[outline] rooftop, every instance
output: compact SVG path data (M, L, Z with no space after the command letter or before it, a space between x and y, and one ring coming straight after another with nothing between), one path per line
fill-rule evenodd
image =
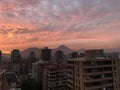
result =
M94 61L95 60L96 61L100 61L105 60L103 61L108 60L115 60L111 58L98 57L95 58L79 58L69 59L69 61L82 61L80 62L91 61L91 60Z
M47 69L54 69L58 70L59 69L63 69L67 67L66 64L62 64L52 63L54 64L50 64L44 67Z

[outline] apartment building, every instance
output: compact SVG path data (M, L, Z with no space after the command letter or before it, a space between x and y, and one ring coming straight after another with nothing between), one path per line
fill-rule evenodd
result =
M70 60L69 59L67 63L68 65L69 70L68 77L69 80L68 84L69 90L120 90L120 70L119 66L120 64L120 60L116 58L112 59L108 58L105 58L102 50L90 50L85 52L85 57L83 58L75 58Z
M43 75L43 71L46 64L47 63L45 63L41 60L39 61L38 61L32 64L32 78L33 78L38 81L42 81Z
M67 85L67 81L68 83L67 78L68 80L67 75L67 66L63 64L53 64L46 66L46 68L44 69L43 76L43 90L68 90Z
M115 59L117 60L113 60L113 76L114 86L114 90L120 90L120 59Z

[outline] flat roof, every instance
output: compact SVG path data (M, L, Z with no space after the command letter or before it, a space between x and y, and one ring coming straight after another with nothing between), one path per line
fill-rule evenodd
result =
M77 58L67 60L69 61L81 61L81 62L94 60L114 60L117 58L106 58L102 57L98 57L96 58ZM120 60L120 59L118 59L116 60Z

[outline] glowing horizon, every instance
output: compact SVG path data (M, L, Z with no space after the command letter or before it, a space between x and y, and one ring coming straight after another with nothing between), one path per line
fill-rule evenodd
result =
M56 47L60 45L66 45L74 49L87 48L119 48L120 42L119 43L120 37L120 5L120 0L28 0L0 0L0 49L4 52L10 52L12 49L17 48L21 50L31 47L38 47L38 48L46 46L52 48Z

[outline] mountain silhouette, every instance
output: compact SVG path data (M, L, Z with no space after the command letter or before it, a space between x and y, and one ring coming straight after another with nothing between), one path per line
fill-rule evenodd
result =
M31 51L34 51L37 58L40 58L41 52L41 48L32 47L27 49L26 49L22 51L21 52L21 56L24 58L28 58ZM53 48L52 51L52 55L54 55L57 50L60 50L64 52L64 54L68 54L76 50L73 50L70 48L64 45L62 45L56 48ZM10 54L3 53L3 56L10 59Z
M56 48L53 48L52 51L52 56L56 54L54 53L59 50L63 51L65 55L66 53L66 55L72 52L80 52L78 53L83 52L84 52L84 49L76 50L74 50L64 45L62 45ZM27 49L26 49L22 51L21 52L22 57L24 58L28 58L31 51L34 51L37 58L40 58L41 52L41 48L32 47ZM3 53L2 55L4 60L5 61L10 60L10 54ZM111 52L115 51L119 52L120 51L120 47L119 49L105 49L106 52Z
M68 54L76 50L73 50L70 48L64 45L62 45L58 47L53 49L52 52L52 54L55 54L56 51L60 50L64 52L64 54Z
M22 57L27 58L28 58L31 51L35 52L36 57L39 58L41 54L41 49L40 48L32 47L27 49L26 49L22 51L21 52Z

